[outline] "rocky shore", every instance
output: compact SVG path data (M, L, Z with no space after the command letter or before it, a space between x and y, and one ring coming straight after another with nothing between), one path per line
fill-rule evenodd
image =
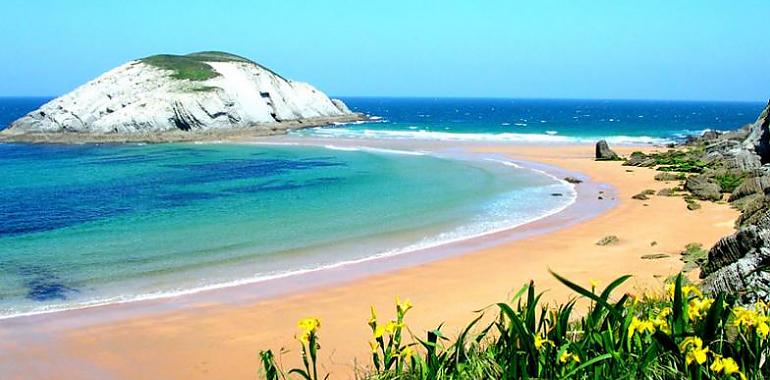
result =
M700 274L705 290L715 293L723 291L736 296L740 302L749 303L759 300L770 301L770 103L755 122L733 132L724 133L710 131L663 152L647 154L635 152L628 157L623 165L654 168L660 172L655 179L663 181L677 181L678 185L670 189L665 196L682 195L689 210L699 209L701 201L728 202L741 213L736 223L736 232L723 238L708 250L707 258L700 263ZM597 159L606 159L614 153L601 141L597 146Z
M157 55L132 61L113 69L67 94L54 99L12 123L10 127L0 133L0 141L54 142L63 143L94 142L156 142L229 139L244 136L261 136L285 133L287 130L363 120L365 116L351 111L342 101L330 98L307 83L289 80L249 59L223 52L201 52L181 56L173 55Z

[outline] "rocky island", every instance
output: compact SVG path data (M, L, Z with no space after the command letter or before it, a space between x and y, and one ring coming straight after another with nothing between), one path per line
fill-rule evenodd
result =
M330 98L309 84L290 80L255 62L233 54L221 52L200 52L186 55L156 55L128 62L113 69L67 94L54 99L12 123L8 129L0 132L0 141L57 142L156 142L227 138L279 134L292 129L363 120L363 115L351 112L342 101Z

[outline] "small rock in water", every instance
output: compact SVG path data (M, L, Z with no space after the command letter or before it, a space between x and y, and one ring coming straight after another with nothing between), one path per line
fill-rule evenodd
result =
M569 177L565 177L564 180L569 183L576 184L582 183L583 181L574 177L568 176Z
M561 193L551 193L551 196L559 197L564 195Z

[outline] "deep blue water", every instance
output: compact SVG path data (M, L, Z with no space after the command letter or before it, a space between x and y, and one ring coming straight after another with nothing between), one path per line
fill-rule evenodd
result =
M534 141L560 141L560 138L575 139L615 138L621 142L650 142L656 139L675 140L707 130L732 130L754 121L765 106L762 102L633 101L619 100L565 100L453 98L382 98L348 97L343 99L352 110L383 118L381 122L347 126L324 130L321 134L332 136L361 137L395 137L399 138L422 137L444 138L446 133L463 134L457 137L479 138L478 134L505 137L514 140L527 140L527 135ZM0 129L7 127L12 121L43 104L51 98L0 98Z
M308 132L317 135L340 137L418 138L529 141L590 141L600 138L607 138L611 141L629 143L675 141L692 134L699 134L708 129L719 130L733 130L756 120L766 103L654 101L592 100L481 99L418 98L344 98L351 109L383 118L382 122L361 124Z

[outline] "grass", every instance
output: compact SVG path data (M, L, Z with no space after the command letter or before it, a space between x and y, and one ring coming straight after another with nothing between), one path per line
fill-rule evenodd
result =
M230 53L214 51L204 51L185 55L172 55L168 54L156 55L140 59L141 62L172 72L171 77L175 79L195 81L203 81L214 78L220 75L213 67L205 62L241 62L255 65L279 77L283 78L273 71L246 58Z
M697 147L686 149L673 149L663 152L646 154L642 152L633 152L630 158L649 158L650 162L647 166L657 166L657 170L665 172L690 173L700 173L712 166L700 159L703 154L702 148Z
M720 294L712 298L702 294L698 288L687 283L680 273L661 294L638 297L628 294L618 294L617 289L631 276L622 276L601 290L595 283L585 288L554 273L557 279L575 294L575 298L558 305L545 304L532 282L521 288L511 300L487 306L453 339L446 337L440 326L417 336L407 327L406 316L413 305L397 300L395 318L383 324L374 308L368 323L372 333L369 345L371 364L359 370L358 378L372 380L397 379L729 379L765 379L770 373L764 359L770 352L770 318L767 305L760 302L748 308L735 305L730 298ZM331 375L318 372L318 359L320 323L315 317L300 321L298 337L303 366L284 371L270 349L261 353L263 377L269 380L292 378L310 380L326 379ZM578 301L588 302L588 311L578 306ZM485 313L495 318L490 322L483 322Z
M685 264L683 270L685 272L701 267L704 265L708 258L708 252L703 248L702 244L698 243L690 243L686 245L684 250L680 253L681 259Z
M744 173L726 172L728 173L722 173L715 176L715 179L720 186L722 192L728 193L732 193L743 181L746 176Z

